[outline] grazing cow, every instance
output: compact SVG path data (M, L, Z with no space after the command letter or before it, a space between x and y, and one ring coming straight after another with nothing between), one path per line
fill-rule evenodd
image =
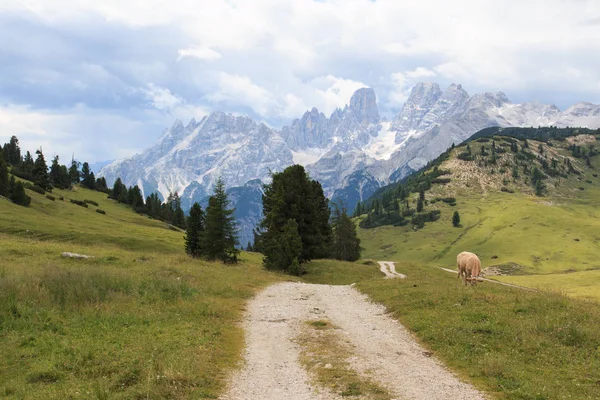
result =
M464 284L466 285L468 280L473 286L475 284L481 272L481 263L479 259L475 254L468 252L461 252L457 257L457 262L458 274L457 278L462 278Z

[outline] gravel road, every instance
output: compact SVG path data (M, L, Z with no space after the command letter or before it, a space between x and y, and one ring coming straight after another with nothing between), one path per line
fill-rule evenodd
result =
M311 384L309 375L299 362L300 347L295 340L307 320L326 319L340 328L339 333L350 342L352 350L351 365L360 373L367 374L391 393L397 399L457 400L485 399L484 395L458 379L416 342L404 327L388 315L384 307L370 302L368 298L350 286L330 286L287 282L273 285L261 292L249 303L244 325L246 336L245 366L232 376L228 390L221 400L250 400L254 399L277 400L342 399L336 395Z

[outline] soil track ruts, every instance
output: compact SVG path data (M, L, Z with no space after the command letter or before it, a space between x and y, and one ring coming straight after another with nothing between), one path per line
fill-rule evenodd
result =
M232 375L227 392L220 398L230 400L313 400L343 399L336 394L311 382L311 377L299 362L300 346L296 340L307 321L326 319L339 329L335 334L344 340L351 348L350 366L358 372L368 376L385 388L397 399L438 400L477 400L485 398L483 394L460 380L417 343L408 331L388 314L383 306L370 302L367 297L350 286L333 286L286 282L273 285L264 290L250 301L244 323L246 334L246 346L244 367Z

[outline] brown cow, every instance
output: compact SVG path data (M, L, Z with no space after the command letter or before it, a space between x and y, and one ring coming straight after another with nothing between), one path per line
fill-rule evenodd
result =
M475 284L481 272L481 263L478 257L474 253L466 252L461 252L457 257L457 262L458 274L457 278L462 278L464 284L466 285L468 280L473 286Z

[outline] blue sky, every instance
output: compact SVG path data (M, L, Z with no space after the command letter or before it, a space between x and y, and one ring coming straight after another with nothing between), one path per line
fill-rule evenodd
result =
M532 100L556 104L562 109L578 101L600 102L600 1L440 1L354 0L324 1L302 0L169 0L0 0L0 142L6 142L12 133L18 136L24 149L33 150L41 145L48 157L58 153L65 163L72 155L91 162L126 157L151 145L176 118L186 121L216 110L245 114L278 128L314 106L327 113L346 104L353 91L365 85L375 88L382 113L391 117L400 109L413 83L423 80L439 82L442 87L459 82L470 93L503 90L514 103Z

